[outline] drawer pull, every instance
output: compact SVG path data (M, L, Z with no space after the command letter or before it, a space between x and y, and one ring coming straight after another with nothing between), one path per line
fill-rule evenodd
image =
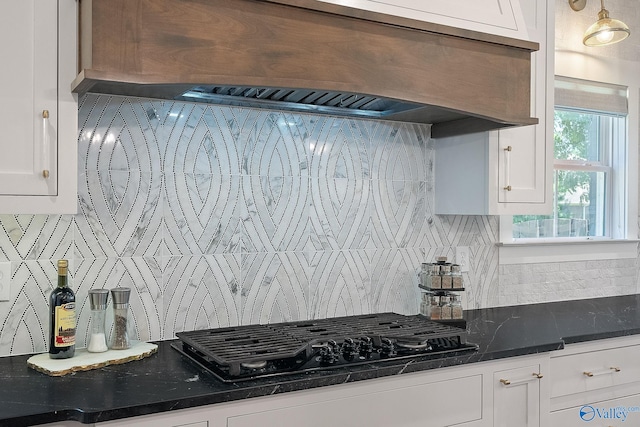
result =
M583 374L588 377L590 377L608 374L611 374L622 371L619 367L611 367L607 370L604 370L596 372L584 371Z
M533 373L531 378L524 378L519 380L515 380L513 381L506 379L502 379L498 380L505 386L514 385L530 382L534 380L543 378L543 375L539 373Z

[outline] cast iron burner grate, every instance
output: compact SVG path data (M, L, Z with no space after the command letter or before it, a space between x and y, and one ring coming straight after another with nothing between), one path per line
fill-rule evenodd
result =
M434 322L420 315L406 316L393 313L376 314L261 325L253 325L176 333L181 342L172 344L174 348L222 380L228 382L325 369L334 369L344 366L411 358L477 350L477 345L465 342L466 330Z
M211 362L228 367L231 375L237 375L241 372L243 365L248 366L263 362L300 357L304 358L310 355L311 349L310 343L275 331L266 325L250 325L246 326L214 329L176 333L177 337L194 350L200 353L202 358Z
M422 344L431 339L444 337L449 338L453 336L464 335L465 331L431 321L420 315L412 316L406 316L393 313L382 313L369 315L351 316L277 324L273 326L294 337L304 340L311 339L315 341L330 339L337 340L362 336L367 336L375 340L386 338L402 343Z

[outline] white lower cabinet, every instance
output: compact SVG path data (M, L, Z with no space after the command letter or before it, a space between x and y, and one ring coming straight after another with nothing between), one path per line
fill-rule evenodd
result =
M550 364L550 374L551 378L550 391L551 427L583 426L587 423L591 426L619 426L640 425L640 337L631 336L570 345L563 350L552 353Z
M548 367L548 354L498 360L390 377L242 400L229 403L175 411L102 423L97 426L180 427L184 426L233 427L325 427L329 425L348 425L374 427L428 427L449 426L472 427L509 426L546 426L545 421L548 414L548 395L543 371ZM510 382L504 385L500 378Z
M419 380L420 375L416 375L415 381L399 381L394 384L388 384L383 387L366 387L366 382L349 393L330 391L320 399L312 395L307 399L302 398L291 400L284 396L281 407L274 408L272 403L260 410L256 410L255 405L240 407L240 414L227 416L227 427L290 426L326 427L328 425L357 425L378 427L397 426L445 426L482 421L482 374L469 372L452 378L432 378L425 382ZM246 413L247 408L253 412Z
M133 425L144 427L173 427L207 422L209 427L225 426L230 427L325 427L329 425L346 425L378 427L447 426L455 425L474 426L483 426L483 416L487 413L483 407L483 373L477 369L463 367L371 380L249 399L224 404L165 413L98 424L107 427Z

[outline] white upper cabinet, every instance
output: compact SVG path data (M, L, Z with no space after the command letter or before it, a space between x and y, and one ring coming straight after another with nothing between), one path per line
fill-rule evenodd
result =
M513 38L528 40L527 29L521 8L519 0L379 0L319 0L328 3L332 3L376 12L466 29ZM531 2L527 0L523 3Z
M532 115L539 119L539 124L535 125L440 139L435 140L436 159L435 168L435 183L436 189L435 212L441 214L492 215L547 214L552 212L553 137L553 108L554 2L545 0L523 2L522 6L529 28L530 40L540 43L540 50L532 55L532 85L531 89Z
M0 48L4 64L0 69L0 124L2 131L0 138L0 148L3 154L0 158L0 214L18 213L33 214L75 213L77 209L76 195L77 187L77 102L69 87L76 74L76 0L23 0L15 2L4 2L0 16L0 36L5 41Z

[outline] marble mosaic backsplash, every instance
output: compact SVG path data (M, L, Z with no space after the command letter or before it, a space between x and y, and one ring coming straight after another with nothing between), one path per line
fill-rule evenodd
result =
M419 264L444 254L452 258L456 246L470 247L471 269L464 276L466 288L462 303L466 309L635 293L640 289L639 258L590 262L498 265L498 222L495 216L433 216L433 183L434 154L428 126L337 118L144 99L90 95L80 99L78 143L78 215L0 215L0 262L11 262L12 280L10 302L0 301L0 356L46 351L48 328L48 296L56 279L56 259L66 258L70 261L70 282L77 295L79 317L78 346L85 346L90 317L87 295L89 288L132 287L131 314L137 339L145 340L171 339L177 331L222 326L387 311L410 314L418 311L417 272ZM556 47L570 51L580 46L579 33L570 30L593 18L599 6L588 4L594 15L573 13L563 0L556 0ZM596 54L603 57L632 58L639 45L624 42ZM640 9L626 0L622 16L638 16ZM111 314L108 310L107 328L112 328Z
M57 216L35 215L0 215L0 261L12 261L11 302L0 302L0 355L45 351L48 326L48 297L56 276L55 261L62 257L70 260L70 283L77 295L79 319L78 346L85 346L90 314L86 293L92 288L132 287L131 310L136 338L144 340L172 339L177 331L255 323L263 323L389 311L410 314L418 312L417 272L421 262L434 260L437 255L452 255L457 245L470 246L474 265L466 279L470 286L463 303L469 308L490 305L497 273L497 252L492 244L498 231L495 217L440 217L433 215L433 154L429 126L338 118L145 99L88 95L79 101L79 177L78 214Z

